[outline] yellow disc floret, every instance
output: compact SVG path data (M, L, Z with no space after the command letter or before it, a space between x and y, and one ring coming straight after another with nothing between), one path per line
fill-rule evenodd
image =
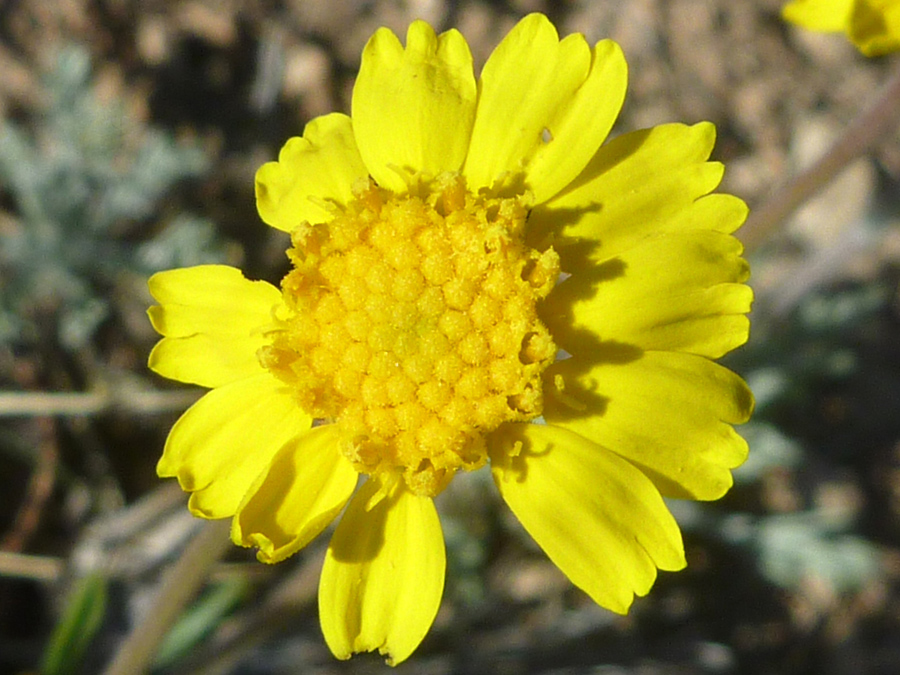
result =
M537 315L536 304L553 288L559 273L558 255L551 249L541 252L524 245L523 231L528 212L523 196L504 198L470 194L460 176L446 173L431 181L414 183L407 194L397 195L364 180L354 186L355 199L325 224L303 224L294 231L289 255L294 267L281 284L289 313L272 333L272 344L260 350L261 363L292 388L299 405L312 416L339 425L343 453L362 474L401 473L413 493L433 497L445 487L457 469L475 470L486 462L484 435L506 422L531 420L542 414L541 372L555 359L556 347Z

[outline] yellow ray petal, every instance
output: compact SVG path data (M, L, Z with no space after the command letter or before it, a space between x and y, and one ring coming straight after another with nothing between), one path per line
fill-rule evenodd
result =
M685 566L682 542L678 527L651 481L635 467L617 455L573 432L552 426L533 424L512 424L502 427L490 437L491 466L495 482L504 500L529 533L570 580L601 605L619 613L626 613L635 595L646 595L660 570L678 570Z
M724 174L722 164L707 161L715 141L715 127L708 122L695 125L668 124L620 136L600 149L582 173L569 188L545 205L534 208L529 222L532 240L539 240L551 233L565 270L575 273L579 264L599 262L630 248L649 235L691 229L713 229L729 233L737 229L746 217L747 209L739 199L725 195L709 196L709 203L699 198L715 189Z
M857 0L849 24L848 36L865 56L878 56L900 50L900 3L895 0Z
M812 30L831 32L844 31L849 22L855 0L794 0L783 7L782 14L784 19L788 21Z
M267 341L260 329L271 323L274 310L282 304L281 291L266 282L246 280L238 269L221 265L206 265L161 272L153 275L149 281L150 292L160 304L149 309L148 314L155 329L164 337L150 353L149 367L162 376L184 382L213 387L263 373L255 353Z
M261 562L274 563L285 559L305 546L331 523L350 498L356 487L358 474L340 452L337 434L333 425L325 425L311 430L288 441L257 479L247 493L233 522L232 539L236 544L248 547L255 546L259 548L257 556Z
M740 257L741 243L730 235L708 230L694 230L679 234L661 235L644 239L642 243L590 270L582 270L555 287L546 301L541 315L559 345L574 355L590 353L598 339L629 344L641 349L681 351L717 358L747 341L750 321L744 316L750 309L753 291L742 283L749 277L749 265Z
M175 476L184 490L194 492L189 506L195 515L207 518L221 518L233 515L256 477L269 466L275 454L287 441L308 429L312 419L301 411L283 386L269 373L262 374L222 386L209 392L182 415L170 432L156 472L162 477Z
M151 294L160 305L149 308L149 314L154 327L161 335L172 337L184 337L199 333L208 333L212 335L243 335L269 322L274 307L281 303L281 292L266 281L248 281L239 269L223 265L203 265L155 273L148 282Z
M508 172L514 174L524 171L525 185L532 189L537 204L542 203L558 192L579 174L608 134L621 108L627 84L627 67L619 45L609 40L600 41L592 50L581 35L571 35L559 42L557 31L544 15L532 14L521 20L497 47L486 63L479 82L479 98L471 144L464 171L472 190L488 186Z
M387 656L389 665L396 665L408 658L427 633L439 608L443 587L446 562L443 537L436 510L431 499L412 495L400 479L388 489L375 479L369 479L350 503L335 532L326 556L319 587L319 609L322 628L327 644L338 659L346 659L356 652L377 650Z
M344 206L352 197L351 187L355 180L369 174L356 146L350 119L346 115L334 113L315 118L306 125L303 136L291 138L280 151L278 161L264 164L256 173L256 197L258 210L263 221L275 228L289 232L305 221L313 224L330 221L334 215L328 206L329 202Z
M423 21L415 21L408 28L406 50L390 30L383 28L375 33L364 49L359 74L353 91L352 108L353 128L361 154L370 173L381 186L397 191L406 190L406 184L396 170L421 171L433 174L460 168L466 155L474 114L476 90L470 51L463 37L455 29L436 36L432 28Z
M164 377L186 383L213 388L258 375L264 372L258 362L253 349L248 347L249 340L242 338L218 338L201 334L184 338L163 338L151 351L148 364L151 370ZM254 344L257 348L262 344Z
M720 498L732 485L731 469L741 464L747 457L747 444L730 426L748 421L753 405L752 395L744 382L734 373L704 358L685 354L662 352L629 353L627 348L611 346L596 349L593 363L584 363L575 358L558 362L548 369L544 414L549 423L570 429L606 447L644 469L666 496L707 500ZM560 376L565 386L561 396L550 383Z

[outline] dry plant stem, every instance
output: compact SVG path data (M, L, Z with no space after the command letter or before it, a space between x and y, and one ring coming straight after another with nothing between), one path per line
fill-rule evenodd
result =
M319 579L324 558L324 544L305 552L303 562L270 592L263 603L254 609L224 621L206 644L200 646L188 660L180 665L180 675L224 675L232 672L252 650L275 634L295 624L301 616L315 606Z
M158 594L142 621L126 639L104 675L141 675L149 670L160 643L186 605L207 580L211 568L230 545L230 519L206 522L188 545L180 557L162 579Z
M56 436L56 426L53 418L41 418L36 421L39 434L39 441L37 451L37 461L29 481L24 499L10 530L0 541L0 550L11 552L21 551L37 528L45 506L53 491L59 462L59 455Z
M820 158L808 168L777 190L760 206L753 210L738 234L748 251L752 251L766 241L782 223L789 216L801 205L823 188L844 168L854 159L871 149L880 138L896 127L900 118L900 61L898 61L886 85L881 91L874 104L852 121L837 142Z
M176 481L164 481L139 500L126 508L115 511L93 522L89 527L88 536L102 537L106 541L124 541L135 537L152 529L155 523L166 518L170 512L185 510L185 493Z
M0 551L0 578L21 578L40 582L55 583L59 581L65 570L65 561L61 558L31 555L4 551Z
M201 395L194 390L162 391L145 390L137 391L104 390L82 393L6 392L0 392L0 417L31 417L38 416L71 417L97 415L115 410L127 413L148 415L163 414L182 411L196 401Z

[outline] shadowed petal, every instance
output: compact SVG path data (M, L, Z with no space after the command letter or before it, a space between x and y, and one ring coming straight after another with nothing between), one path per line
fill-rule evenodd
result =
M334 520L351 496L356 487L358 474L340 452L334 425L324 425L297 436L284 445L248 491L233 522L232 537L234 543L248 547L255 546L259 548L257 556L261 562L274 563L283 560L304 547Z
M289 440L310 428L311 418L301 411L283 385L267 372L225 385L210 391L183 414L170 431L162 457L156 466L160 477L176 476L184 490L194 492L189 505L195 515L208 518L219 518L232 516L256 477L268 467L277 451Z
M851 20L848 34L851 40L860 50L864 55L872 57L886 54L900 50L900 4L895 0L859 0L855 5Z

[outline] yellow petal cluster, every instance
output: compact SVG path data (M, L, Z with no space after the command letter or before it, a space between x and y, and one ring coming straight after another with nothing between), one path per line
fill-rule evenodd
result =
M668 124L606 140L626 94L627 68L620 47L607 39L592 46L579 34L561 38L546 17L535 13L522 19L495 49L476 81L468 45L455 29L439 35L421 20L410 25L404 44L386 28L374 33L363 53L350 116L336 113L314 119L256 174L257 207L264 222L291 235L291 270L278 286L245 279L237 269L214 265L162 272L151 278L151 321L162 338L150 355L150 367L166 377L211 388L173 427L157 469L192 493L189 508L199 517L232 519L232 540L258 549L259 560L276 563L301 549L337 519L319 584L319 614L325 640L338 659L377 649L394 665L408 658L428 632L440 605L446 564L441 524L432 499L457 475L488 463L501 497L550 558L596 602L620 614L650 589L659 571L685 566L682 537L662 498L716 499L725 493L748 448L732 426L748 420L754 401L742 379L713 361L747 340L752 296L740 244L732 235L748 213L739 198L715 193L724 169L709 159L716 135L712 124Z
M843 32L865 56L877 56L900 50L900 0L793 0L782 9L785 20L811 30L827 32Z

